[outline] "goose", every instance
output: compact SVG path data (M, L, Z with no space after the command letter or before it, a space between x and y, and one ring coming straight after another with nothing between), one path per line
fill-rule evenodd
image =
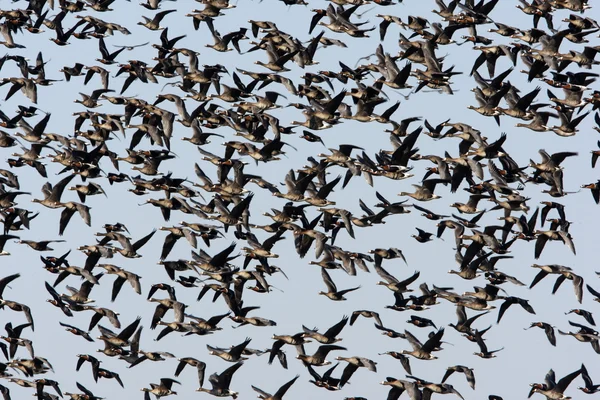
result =
M226 361L231 362L236 362L245 360L249 359L247 357L243 357L242 354L247 346L251 340L250 338L246 338L246 340L240 344L235 346L227 351L222 351L212 346L207 345L207 349L209 350L209 354L217 356Z
M329 352L336 350L347 350L346 348L341 346L335 345L321 345L313 355L299 354L295 357L301 360L305 365L318 366L322 366L331 364L331 362L325 359Z
M529 328L524 328L525 330L530 329L534 327L538 327L542 329L544 329L546 336L548 340L552 346L556 346L556 338L553 326L547 323L543 322L532 322Z
M338 291L336 285L332 280L329 274L325 268L322 268L321 271L322 278L327 287L328 291L323 293L323 291L319 292L320 295L324 295L328 298L334 301L338 301L347 300L344 296L345 294L356 290L360 288L361 286L356 287Z
M212 389L209 389L201 387L195 391L208 393L215 396L220 397L231 397L237 399L238 393L233 391L229 388L233 374L243 365L243 362L239 362L228 368L220 374L214 373L209 377L209 381L212 385Z
M156 13L154 17L151 19L144 16L141 17L144 19L144 22L138 22L137 24L145 27L151 30L161 30L165 28L160 26L160 23L165 16L171 13L177 11L174 9L172 10L167 10Z
M171 395L175 395L178 393L171 389L174 383L180 384L179 382L173 379L167 378L160 378L160 384L150 384L151 388L149 389L147 388L143 388L140 390L145 392L144 397L145 400L150 400L150 393L154 394L157 399L161 397L165 397Z
M430 353L438 348L442 337L444 333L444 328L442 327L423 344L413 335L409 331L405 330L404 332L407 339L413 348L412 352L408 350L403 350L401 354L410 355L418 359L427 360L433 360L438 358Z
M463 373L470 387L475 391L475 378L473 369L462 365L457 365L448 367L440 383L444 383L454 372Z
M416 191L414 193L400 192L399 195L402 196L408 196L418 201L428 201L441 198L442 197L433 193L437 184L440 183L447 184L447 181L439 179L429 179L422 182L422 185L417 185L413 184L412 186L416 188Z
M555 373L551 368L546 376L544 384L535 383L531 384L530 394L539 393L544 395L547 399L554 400L563 400L569 398L563 394L572 381L582 373L581 368L565 376L556 383Z
M272 395L260 389L253 385L251 385L253 390L259 393L258 398L265 400L282 400L284 395L295 382L299 377L299 375L297 375L289 381L282 385L276 392L276 393Z

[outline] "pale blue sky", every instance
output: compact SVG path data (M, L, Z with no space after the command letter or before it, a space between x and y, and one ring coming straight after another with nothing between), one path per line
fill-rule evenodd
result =
M261 309L252 314L278 321L276 327L260 328L248 326L233 330L231 321L222 321L223 330L204 337L171 334L157 343L149 327L154 305L145 301L151 283L169 282L163 268L157 264L166 232L157 232L136 260L117 257L105 260L142 276L142 296L136 295L126 283L114 305L109 301L114 277L105 276L91 294L97 305L117 310L124 326L140 315L143 319L142 350L169 351L179 357L195 357L207 363L207 377L232 365L207 353L206 344L227 347L252 337L251 348L267 349L272 345L272 334L297 334L303 325L326 329L356 309L378 310L385 325L398 331L409 330L422 340L429 331L406 323L412 313L387 310L383 306L393 304L392 292L375 284L380 277L360 271L354 278L336 270L330 273L338 288L363 286L338 304L316 294L324 288L318 267L307 264L314 260L314 249L302 260L296 256L291 233L273 249L281 257L272 263L284 269L290 280L278 274L267 280L277 288L267 295L244 291L244 305L259 305ZM476 328L494 327L485 335L490 350L505 346L496 359L482 360L472 354L478 348L448 326L443 340L447 342L435 361L410 360L414 375L438 383L448 366L460 364L474 368L478 387L473 392L459 373L448 380L467 399L485 399L490 393L509 398L526 398L531 382L542 382L549 368L554 368L559 378L577 369L583 361L594 380L600 376L591 346L558 334L558 347L551 347L541 330L522 331L533 321L545 321L564 331L572 330L567 321L584 322L582 318L564 313L578 307L594 312L597 306L586 291L582 305L577 304L570 280L552 297L553 276L545 279L532 290L526 289L539 270L531 268L534 242L519 241L511 248L513 259L499 262L499 270L519 278L526 286L503 285L508 294L528 299L538 315L531 315L514 305L496 325L497 309L477 321ZM33 340L36 355L48 358L56 370L45 377L59 381L63 392L76 392L75 382L79 382L106 399L143 398L140 389L174 374L177 361L145 362L129 370L124 362L101 355L102 367L120 373L125 389L112 380L94 382L88 364L75 373L76 354L94 352L103 342L89 343L64 331L58 321L86 328L92 313L84 312L69 318L43 300L49 297L43 284L56 278L42 269L39 253L10 241L5 248L13 255L0 258L0 277L19 272L23 275L6 289L3 297L30 305L36 324L36 332L25 331L24 336ZM597 181L597 172L591 169L589 150L597 148L592 114L580 125L578 134L570 139L513 127L517 121L503 116L499 128L493 120L466 109L476 103L470 89L476 86L468 74L478 53L467 44L441 46L435 54L446 57L443 65L465 73L452 78L453 96L423 90L406 100L392 89L384 88L391 101L376 108L379 113L397 100L402 102L393 120L420 116L434 124L447 120L470 123L492 141L506 131L508 138L504 147L521 166L540 159L537 151L579 151L579 156L565 160L565 190L577 192L582 184ZM231 386L244 400L255 395L250 384L272 393L297 374L302 375L286 395L286 399L362 397L384 399L389 389L379 384L387 375L403 379L405 374L398 361L378 353L411 349L407 341L384 337L373 326L373 320L360 318L354 326L345 328L340 335L348 352L332 352L329 361L338 356L363 356L378 362L377 374L360 368L340 392L327 392L308 383L310 375L287 346L289 369L267 364L267 355L250 358L234 376ZM377 247L398 247L404 251L409 266L398 260L384 261L384 268L402 280L417 270L422 273L414 288L423 283L454 287L457 294L485 284L483 277L468 282L446 272L455 268L452 232L423 245L411 238L416 226L435 233L435 223L425 219L415 210L410 214L389 216L385 224L363 229L355 227L356 241L340 231L335 245L365 253ZM94 243L103 223L123 222L134 240L161 226L171 226L179 221L202 222L174 211L169 224L163 221L159 210L149 205L139 206L148 198L162 198L161 192L137 198L126 191L128 184L109 185L105 180L98 180L108 195L90 197L86 202L92 209L91 229L75 214L62 239L49 254L59 255L72 248L69 263L83 267L86 257L75 248ZM594 265L597 258L595 227L599 210L586 189L557 200L564 204L577 250L576 258L562 243L549 242L537 263L569 265L593 287L600 288ZM310 6L287 7L281 1L243 1L214 21L222 35L244 26L250 29L249 19L275 21L279 29L303 41L309 40L310 8L326 8L327 1L310 1ZM219 53L203 46L213 41L205 23L196 32L185 14L202 5L195 1L163 2L162 9L178 9L163 20L162 25L169 27L169 37L187 34L177 45L200 51L200 64L224 64L231 73L237 67L253 71L268 72L252 62L267 59L265 52ZM47 79L63 79L59 69L80 62L91 67L99 56L97 41L70 39L71 45L60 48L48 40L55 35L47 30L40 35L18 34L13 39L27 48L8 52L23 55L34 61L40 49L46 62ZM80 92L88 94L101 86L97 76L85 87L81 76L38 89L38 108L53 113L46 131L71 136L74 122L71 114L85 109L74 102ZM345 189L337 187L331 197L340 206L360 216L359 198L372 207L376 202L375 189L392 201L402 200L396 193L409 190L421 180L429 161L412 162L414 177L401 182L376 178L373 189L360 177L355 177ZM368 39L357 39L327 31L324 35L344 41L349 48L319 48L315 57L319 64L302 70L290 62L287 76L298 84L304 71L338 70L338 60L353 67L359 58L373 53L380 40L377 28ZM386 125L347 121L329 130L317 132L329 148L345 142L361 146L371 156L380 149L391 149ZM127 27L133 34L106 37L107 46L158 42L159 34L134 24L153 13L132 2L116 1L111 13L83 12ZM283 138L299 150L289 149L280 162L256 165L250 160L245 172L258 174L278 185L289 169L303 166L307 156L326 151L320 144L304 142L296 135ZM177 158L163 162L160 169L196 182L193 166L197 161L211 178L216 179L215 167L201 160L195 147L179 139L190 134L189 129L176 124L171 147ZM359 8L367 27L379 25L376 13L397 15L404 20L410 15L421 15L437 23L434 1L407 0L391 7L369 6ZM30 230L17 233L24 240L58 239L59 212L30 204L28 196L18 197L19 206L40 212ZM207 318L228 311L222 299L212 304L208 295L200 303L195 300L200 289L186 289L177 285L177 298L189 305L187 312ZM531 18L515 8L517 1L502 0L491 14L492 19L521 28L531 27ZM262 213L286 203L249 184L256 195L251 206L253 224L271 223ZM159 84L133 83L125 93L152 102L159 93L181 94L178 89L163 85L174 81L159 78ZM422 134L417 143L421 154L458 155L457 139L435 141ZM417 315L432 319L440 327L456 321L455 306L442 299L439 305ZM450 214L450 203L469 199L463 189L452 195L446 187L436 191L443 199L420 205L442 214ZM23 189L39 199L44 181L32 168L16 169ZM539 85L543 87L537 102L547 102L545 83L525 82L520 59L509 80L525 94ZM191 368L180 375L179 398L209 397L195 392L199 382ZM140 59L151 63L156 51L148 46L121 53L118 62ZM532 212L541 200L551 200L539 186L528 185L522 194L528 197ZM214 130L224 135L203 148L222 156L222 141L238 140L228 128ZM383 44L385 51L396 55L399 27L391 24ZM31 104L20 92L0 106L11 117L19 105ZM304 118L294 107L272 111L284 124ZM189 258L191 247L180 239L168 259ZM214 241L209 250L200 242L199 246L211 255L228 246L233 236L230 231L226 238ZM22 315L6 309L0 313L0 324L24 322ZM124 156L129 138L114 137L108 148ZM288 96L278 104L301 101L273 83L266 88ZM13 399L26 398L34 392L9 384ZM493 25L483 25L477 31L495 40L494 45L511 41L486 31ZM18 68L8 61L1 70L1 77L19 76ZM124 78L114 77L118 67L113 65L109 87L119 92ZM46 160L49 182L57 183L59 167ZM568 11L555 11L554 21L558 30L567 26L559 20L568 17ZM122 113L124 108L104 102L99 112ZM56 289L64 293L66 285L79 286L78 278L70 277ZM576 387L583 384L579 377L566 393L581 399ZM484 216L482 224L496 224L499 211ZM496 67L497 74L510 66L509 59L501 58ZM25 2L2 2L1 8L25 7ZM335 81L335 93L355 86ZM331 179L346 171L334 166L329 170ZM565 41L560 52L582 48ZM107 172L117 172L105 159L100 166ZM63 20L67 28L76 23L73 14ZM65 192L63 200L79 201L74 193ZM176 113L173 103L163 102L160 106ZM5 159L18 148L2 149ZM311 220L318 212L311 206L307 214ZM591 46L599 44L596 35L589 36ZM125 163L120 171L135 175ZM221 81L230 85L232 78L226 74ZM313 342L306 347L311 354L317 347ZM197 105L188 99L188 112ZM267 237L261 230L256 233L261 240ZM243 51L250 47L247 40L242 42ZM0 88L2 99L9 85ZM22 348L17 357L28 357ZM479 71L487 78L485 65ZM150 148L147 141L138 148ZM342 362L335 376L346 366ZM467 31L458 31L455 40Z

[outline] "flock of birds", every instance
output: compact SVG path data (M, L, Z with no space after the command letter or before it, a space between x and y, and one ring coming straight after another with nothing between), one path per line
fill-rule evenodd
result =
M18 111L0 104L0 146L7 155L0 166L0 211L3 227L0 239L0 314L6 335L0 336L0 392L5 400L14 400L27 390L40 400L69 397L74 400L123 398L115 387L79 383L84 375L96 382L109 378L125 388L124 369L151 364L154 381L141 389L145 400L194 392L179 380L195 369L199 393L237 398L252 369L268 376L274 367L301 371L264 389L251 385L260 399L306 398L297 381L308 381L319 388L319 398L340 392L347 399L382 373L388 399L424 400L444 394L472 399L465 390L475 389L475 370L445 358L442 346L471 346L483 360L502 356L503 346L488 338L502 319L523 309L533 320L528 328L541 328L551 346L557 346L557 334L571 336L600 354L600 337L591 311L581 308L556 311L555 316L569 314L569 332L535 318L538 303L512 294L521 286L532 288L545 278L555 279L552 294L568 279L581 306L586 291L600 303L600 284L584 283L582 268L545 262L548 247L576 255L576 245L564 196L581 203L600 202L600 182L579 182L581 194L567 189L579 173L565 168L573 158L585 156L575 149L547 153L541 143L525 143L530 161L509 155L510 142L526 142L527 130L572 138L586 122L600 132L600 91L596 91L600 25L590 15L588 0L518 0L518 12L531 16L532 26L516 28L493 17L500 0L436 0L434 15L412 16L410 0L335 0L319 2L302 37L285 33L287 23L309 4L301 0L268 1L269 7L282 9L281 21L251 20L233 31L228 21L238 7L228 0L197 0L203 7L184 16L195 38L182 48L185 37L170 34L182 13L168 1L150 0L137 6L146 43L114 45L138 30L109 21L125 3L112 0L24 0L2 3L0 27L8 53L0 58L0 84L5 103L18 100ZM298 306L319 294L334 302L365 296L374 274L391 294L375 290L378 309L349 309L338 303L326 329L317 329L287 313L284 335L281 322L261 313L260 305ZM514 388L526 396L562 400L578 394L600 391L583 363L557 381L553 369L528 388ZM432 240L455 254L457 277L436 274L437 284L420 280L421 272L407 273L402 264L430 270L404 254L421 252ZM59 370L36 347L54 342L56 338L30 339L55 323L69 332L60 359L77 366L74 376ZM365 319L375 323L362 334L365 342L384 335L393 339L384 343L404 350L365 355L365 348L346 346L339 334ZM477 105L449 120L443 111L461 89L452 80L469 77ZM353 62L335 61L336 70L321 70L332 48L353 49L370 36L381 41L372 54L353 54ZM506 270L513 260L512 246L529 249L539 271L530 283ZM68 86L80 87L79 111L70 116L61 104L51 113L37 107ZM203 53L238 52L237 58L256 60L253 71L224 63L203 64ZM100 57L90 62L60 57L62 47L81 40ZM207 356L178 356L159 347L165 337L181 336L190 352L206 347ZM322 150L336 133L343 135L352 120L362 124L363 140ZM321 281L298 285L303 297L291 298L284 293L298 282L288 276L319 268ZM39 266L27 265L7 274L5 265L19 265L19 243L39 253ZM437 304L453 304L451 329L428 316ZM429 104L422 115L398 117L405 105L421 95ZM152 317L125 320L120 314L138 313L139 296L156 305ZM474 112L493 118L502 134L467 123ZM241 326L248 338L227 348L212 345ZM132 94L133 88L165 83L156 98ZM390 147L370 153L368 136L389 136ZM451 52L464 45L472 59L450 66ZM156 261L164 272L162 281L142 279ZM53 122L74 119L72 132L53 133ZM78 243L89 230L73 226L79 218L95 232L90 245ZM98 355L71 352L98 341L104 344ZM128 53L151 48L154 58L126 60ZM31 305L32 292L45 291L49 304ZM293 153L308 162L277 170ZM114 207L129 210L130 220L113 221ZM420 215L418 228L408 228L403 220L410 213ZM394 371L381 370L382 359L388 356L398 361ZM477 282L472 292L457 293L462 280ZM367 236L390 247L363 248ZM158 248L159 260L148 259L149 242ZM593 169L600 154L600 140L590 156ZM35 62L21 55L37 44ZM442 370L422 365L437 359L445 363ZM268 348L250 348L260 338L269 340ZM393 226L394 238L382 234L383 224ZM110 287L110 295L96 297L97 287ZM211 35L214 41L200 51L198 43ZM31 280L25 291L13 290L20 281ZM59 219L58 230L38 221ZM195 177L179 173L183 165L193 169ZM489 327L480 321L497 309ZM439 152L428 154L421 149L435 144ZM476 374L501 374L493 366ZM44 288L32 284L36 275L45 281ZM283 255L283 239L295 247ZM154 225L150 232L140 232L136 226ZM34 173L46 182L39 191ZM185 158L171 148L188 148ZM445 197L459 197L463 202L443 202ZM374 193L377 204L361 200ZM362 210L340 208L344 202ZM527 81L518 89L511 81ZM38 312L47 316L38 324ZM488 392L490 400L503 399Z

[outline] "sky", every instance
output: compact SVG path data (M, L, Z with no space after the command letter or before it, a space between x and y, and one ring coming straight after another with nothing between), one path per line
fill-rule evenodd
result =
M571 282L567 282L552 296L553 277L548 277L531 290L527 287L539 270L530 267L532 263L569 265L593 287L600 288L597 271L596 226L600 213L588 190L579 190L581 185L597 181L599 175L590 165L590 151L598 147L592 112L580 125L578 134L570 138L514 127L518 121L502 116L501 125L466 108L476 104L469 70L479 53L469 44L440 46L436 54L462 74L452 77L453 96L425 89L406 98L410 90L383 89L390 101L376 108L377 114L400 100L394 121L417 116L435 125L447 119L471 124L492 142L506 132L505 150L522 166L541 159L537 150L579 152L563 163L565 190L572 193L557 200L565 205L577 256L559 242L549 242L539 260L533 259L533 242L517 241L510 250L513 258L498 262L498 269L521 280L526 286L502 285L509 295L530 300L535 316L514 305L496 325L497 309L477 320L476 328L492 327L485 337L489 349L505 348L494 359L482 360L472 354L479 349L447 325L456 322L455 305L445 301L421 313L398 312L384 308L395 300L389 290L376 284L379 278L370 264L370 273L359 270L356 277L340 271L329 271L338 288L361 287L342 302L333 302L317 293L325 288L312 249L303 260L296 255L291 234L273 248L281 256L272 263L284 270L289 280L279 273L267 278L274 288L268 295L244 291L244 304L261 306L254 314L277 322L277 326L260 328L249 326L234 329L230 320L223 320L220 331L204 336L182 336L175 332L156 343L157 332L148 327L156 304L145 301L151 284L164 282L176 285L177 298L188 305L187 312L205 318L228 312L223 300L212 303L209 295L196 302L200 288L186 289L171 281L158 263L166 232L159 231L140 251L142 258L103 260L142 276L142 295L136 295L127 283L114 303L109 302L114 276L105 275L91 293L96 305L119 311L123 327L141 315L143 328L140 348L147 351L168 351L179 357L194 357L207 362L207 377L232 365L207 353L206 345L227 347L252 337L249 348L270 349L273 334L296 334L304 326L325 330L357 309L379 311L385 326L401 332L407 329L423 341L431 329L414 327L406 322L412 314L430 319L445 329L443 349L432 362L410 358L414 376L438 383L449 366L462 364L474 368L477 384L472 391L463 376L455 373L448 381L467 399L482 399L493 393L507 399L527 397L530 383L541 382L551 367L559 378L578 369L584 362L593 380L600 374L591 345L557 334L557 347L550 346L541 329L522 330L535 321L546 321L562 331L574 330L567 321L585 323L581 317L564 314L575 307L595 312L597 305L586 290L581 306L576 300ZM140 390L165 377L172 378L178 361L146 362L129 369L123 361L98 354L102 367L119 373L126 387L122 388L113 380L94 381L88 364L76 373L77 354L92 354L104 344L98 339L92 344L63 330L58 321L86 329L92 313L82 312L69 319L44 300L50 297L43 285L57 278L44 270L39 255L60 255L71 249L69 263L82 267L86 256L76 248L95 243L104 223L125 223L134 241L162 226L172 226L180 222L206 222L175 211L166 223L157 208L144 204L148 198L162 198L161 192L134 197L126 183L109 186L105 179L97 180L108 196L91 196L85 203L91 207L91 228L75 215L61 238L58 234L59 210L50 210L29 201L42 196L40 189L46 181L55 183L65 175L47 157L48 180L30 168L11 169L20 176L21 190L32 193L17 197L18 206L40 213L29 229L16 233L24 240L66 240L52 245L54 251L43 254L11 241L4 247L12 255L0 258L0 277L21 273L4 292L4 298L27 304L31 308L37 331L23 334L33 341L36 355L48 358L55 370L44 377L58 381L63 392L76 392L76 381L106 399L143 398ZM377 361L377 373L360 368L340 391L330 393L309 383L310 376L291 348L285 347L290 369L267 364L268 355L252 356L233 377L231 387L243 400L256 395L251 384L271 393L298 373L301 377L287 393L285 399L364 397L371 399L385 398L389 389L379 383L389 376L405 379L405 372L398 361L379 353L411 349L407 341L382 336L370 319L361 319L342 330L340 344L349 350L328 355L333 362L336 356L362 356ZM385 260L382 267L401 280L420 270L414 289L421 283L450 287L459 294L485 284L483 277L468 282L447 272L457 268L452 231L423 245L412 238L416 227L435 233L435 222L425 219L414 208L410 214L388 216L383 225L355 229L355 240L341 230L335 244L344 249L365 253L376 248L398 247L408 260ZM287 147L281 161L257 164L247 157L246 173L257 174L280 187L287 170L301 168L309 157L346 143L361 146L370 157L381 149L391 149L386 125L345 120L340 125L318 132L327 146L300 140L301 128L283 139L298 150ZM304 70L289 62L286 76L298 84L303 73L339 69L338 60L352 67L374 52L379 42L377 14L392 14L404 20L418 15L439 23L434 1L407 0L391 6L366 5L358 10L366 27L375 27L369 38L357 39L325 29L325 36L345 41L347 48L319 47L314 58L320 63ZM220 63L228 69L221 82L232 84L231 74L236 68L269 73L253 61L268 61L264 52L220 53L204 46L213 40L205 23L196 31L186 14L203 5L192 1L162 2L161 10L176 9L160 23L169 29L169 37L187 35L177 45L200 51L200 65ZM279 29L305 42L321 32L320 26L308 34L312 8L327 8L327 1L311 1L309 6L286 6L282 1L240 1L213 22L222 35L250 25L249 20L273 20ZM63 79L60 69L74 64L99 65L98 41L71 38L68 46L60 47L49 41L55 35L47 27L41 35L16 34L13 39L26 48L6 51L34 60L41 50L48 79ZM84 86L82 76L38 88L38 109L52 114L46 132L73 135L74 113L86 109L73 101L101 87L98 76ZM375 190L392 201L404 200L397 194L420 182L429 161L413 161L412 179L393 181L375 177L373 188L361 177L354 177L346 188L336 187L330 198L340 207L360 216L359 198L372 208L377 202ZM154 13L133 2L115 1L110 12L85 11L81 13L126 26L132 35L115 34L104 39L108 47L159 42L160 31L151 31L135 23ZM197 183L193 165L197 162L214 181L216 168L203 160L195 147L180 139L190 135L190 130L176 123L171 148L176 157L161 164L160 170ZM531 17L516 9L517 1L502 0L489 16L494 20L524 29L532 26ZM286 204L266 191L248 184L255 195L251 205L251 223L271 223L262 213ZM151 103L159 93L183 94L167 84L178 80L159 78L159 84L133 83L123 95L140 97ZM422 134L417 143L421 154L458 155L457 139L434 140ZM508 80L524 94L541 85L538 102L547 102L547 85L540 81L527 83L520 58ZM468 200L468 192L438 188L442 199L419 205L449 216L451 202ZM177 379L178 398L209 398L207 394L194 392L198 385L195 371L186 369ZM138 59L151 63L157 52L149 45L122 52L117 62ZM224 141L239 140L228 127L210 130L223 135L202 148L222 156ZM391 55L398 53L398 32L408 36L412 33L392 24L382 45ZM533 212L540 201L554 200L541 192L542 187L528 184L522 192ZM32 105L20 91L0 106L5 115L13 116L19 105ZM286 124L304 118L296 108L286 106L270 112ZM235 240L231 231L208 248L200 240L198 247L213 255ZM123 157L133 130L128 128L126 140L116 135L107 146ZM191 246L180 239L167 259L190 259ZM24 315L5 309L0 312L0 325L24 323ZM266 88L286 95L277 104L304 102L274 83ZM487 31L493 24L479 26L478 33L493 39L495 45L512 41ZM13 399L25 398L35 392L0 381L10 388ZM1 78L20 76L15 64L7 61L0 71ZM564 30L569 11L554 11L555 28ZM118 67L111 66L110 88L119 91L125 76L114 77ZM500 210L484 214L482 225L499 224ZM565 393L575 398L584 397L575 387L584 385L578 377ZM70 277L56 287L60 294L66 291L65 285L80 286L78 277ZM1 168L9 169L6 159L20 148L2 148ZM98 112L123 113L122 107L103 102ZM25 1L0 3L2 9L25 8ZM497 73L512 66L505 56L497 62ZM335 81L333 94L355 86ZM330 168L328 180L346 172L339 167ZM560 48L562 53L583 47L566 42ZM100 165L106 173L117 172L107 159ZM62 201L78 201L75 193L65 191ZM77 21L70 13L63 22L67 28ZM319 214L313 206L306 211L309 220ZM173 103L163 102L159 106L176 113ZM121 171L135 176L129 165L121 163ZM269 235L257 229L254 233L263 241ZM589 35L590 45L598 45L597 35ZM247 41L240 42L243 52L253 46ZM24 349L18 349L17 358L29 357ZM185 101L189 112L197 105L191 100ZM309 354L317 349L313 342L305 347ZM492 204L482 200L480 206L490 210ZM453 38L458 41L466 31L458 31ZM341 363L334 376L339 376L346 363ZM0 87L2 99L10 86ZM44 117L40 111L30 124ZM235 253L246 244L239 240ZM100 334L97 329L89 333L95 338ZM152 148L146 140L139 147ZM82 183L77 176L70 185ZM551 88L561 98L562 90ZM58 14L58 6L47 15ZM586 14L594 18L594 7ZM225 108L229 104L213 100ZM479 71L487 78L484 66Z

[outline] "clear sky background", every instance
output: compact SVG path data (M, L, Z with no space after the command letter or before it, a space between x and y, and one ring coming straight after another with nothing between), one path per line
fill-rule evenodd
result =
M435 53L464 74L452 77L454 96L424 89L405 100L408 90L384 89L390 100L376 109L378 114L398 100L402 103L392 119L420 116L434 125L446 120L469 123L492 141L506 133L505 150L522 166L541 159L537 150L580 152L563 163L565 191L576 192L557 200L565 205L578 256L559 242L548 243L539 261L533 258L534 242L517 241L511 248L512 259L499 262L498 269L521 280L527 286L503 285L510 295L528 299L538 315L532 315L513 305L497 325L497 309L477 321L475 328L493 327L485 336L489 349L504 348L495 359L483 360L472 354L479 349L451 328L445 330L443 350L435 361L410 360L414 376L439 383L447 367L460 364L475 368L476 390L470 390L463 376L455 374L448 380L467 399L482 399L493 393L508 399L525 398L532 382L541 382L551 367L559 378L585 364L593 379L600 379L597 357L590 345L557 333L558 347L551 347L541 329L522 330L534 321L545 321L564 331L574 330L567 321L586 322L580 317L564 313L579 306L594 313L598 307L586 290L582 306L577 303L570 280L564 283L555 296L550 294L555 277L547 278L530 291L527 287L539 270L530 267L532 263L569 265L593 287L600 288L597 276L597 226L600 210L587 190L578 191L580 186L598 180L598 173L591 168L589 151L597 148L598 134L593 131L593 113L584 120L576 137L565 138L514 127L518 121L502 116L501 125L466 108L477 103L470 89L477 86L468 73L479 53L470 44L442 46ZM314 248L301 260L295 252L291 233L273 249L281 257L274 261L290 278L277 274L267 279L276 289L266 295L244 291L244 304L262 307L252 314L275 320L278 326L262 328L247 326L235 330L228 319L214 335L183 337L176 332L155 343L157 332L148 329L155 305L145 300L151 284L162 282L172 283L158 262L166 232L158 232L140 252L143 258L102 260L142 275L142 296L136 295L127 283L114 303L109 302L114 276L104 276L91 295L97 305L118 311L123 326L142 316L141 349L149 351L168 351L179 357L194 357L207 362L207 377L232 365L207 353L206 345L227 347L251 337L250 348L270 349L273 334L295 334L305 325L325 330L356 309L379 311L385 326L402 332L406 328L423 341L431 331L405 323L413 313L384 309L393 303L392 292L376 284L380 277L359 270L355 277L336 270L330 273L338 288L362 286L343 302L333 302L317 294L325 289L318 267L307 264L314 259ZM147 361L129 370L123 361L99 355L102 367L120 373L125 389L112 380L94 381L88 364L75 373L76 354L93 353L104 343L90 343L63 330L60 321L86 329L93 313L82 312L69 319L48 303L44 282L56 279L42 268L38 252L10 241L4 248L13 255L0 258L0 277L19 272L22 276L6 289L3 297L30 305L37 329L23 334L32 341L37 355L48 358L56 370L45 377L59 381L62 391L75 392L77 381L106 399L142 398L141 388L173 375L178 361L172 359L158 363ZM340 392L327 392L308 383L310 377L292 348L285 347L290 368L267 364L267 355L251 357L234 376L231 386L243 400L255 396L250 384L272 393L298 373L301 377L286 395L285 399L364 397L381 400L389 389L379 384L388 376L404 378L405 373L398 361L378 353L411 349L407 341L382 336L370 319L360 318L353 327L347 326L340 335L348 351L330 353L329 360L339 356L362 356L377 361L377 374L360 368ZM159 191L138 198L127 191L128 183L109 186L105 179L96 180L108 195L88 198L93 224L88 228L76 214L61 239L57 234L60 212L29 203L30 198L40 198L44 180L31 168L16 169L23 190L33 195L18 197L19 206L41 213L27 230L17 233L23 240L65 239L48 254L60 255L70 249L69 263L83 267L86 258L76 247L94 243L104 223L124 222L134 241L160 226L171 226L179 221L205 222L174 211L170 222L163 221L160 211L149 205L140 206L149 198L163 198ZM483 277L468 282L446 272L456 268L452 231L424 245L410 237L417 227L435 233L436 225L413 210L411 214L389 216L385 225L355 229L355 241L341 230L335 245L364 253L375 248L397 247L404 251L408 265L399 260L384 261L383 267L401 280L420 270L421 274L414 287L423 282L452 287L457 294L485 284ZM310 1L310 6L287 6L277 0L241 1L213 23L222 34L249 26L248 19L274 21L281 30L305 42L322 31L320 26L308 35L312 8L327 8L327 1ZM265 52L219 53L204 46L213 40L205 23L196 32L187 13L203 5L190 1L164 2L161 9L177 9L160 24L169 27L169 37L188 35L176 45L200 51L200 64L224 64L231 73L237 67L253 71L268 72L252 62L268 60ZM92 67L99 56L97 40L69 40L71 44L61 48L48 40L56 35L48 30L40 35L16 34L13 39L27 48L7 51L34 59L42 50L49 79L63 79L60 68L79 62ZM73 135L74 113L85 109L72 101L101 87L98 76L84 87L83 76L38 89L38 108L52 115L46 132ZM371 207L377 203L376 190L392 201L402 200L397 194L420 182L429 161L414 161L413 178L399 182L375 177L374 189L358 176L344 189L337 187L331 197L340 206L360 216L359 198ZM357 39L326 30L325 36L343 40L349 47L318 48L315 58L320 63L302 70L292 62L286 75L298 84L304 71L339 70L338 60L353 67L360 58L372 54L380 42L377 28L369 38ZM160 33L135 24L145 16L155 15L134 2L115 1L112 12L100 13L88 9L82 13L126 26L133 34L106 37L107 46L158 43ZM391 149L386 125L345 120L333 129L317 132L330 148L346 142L363 147L370 157L381 149ZM251 159L244 172L258 174L278 186L289 169L303 167L308 156L327 151L322 145L303 141L296 135L283 138L299 150L288 149L281 161L256 165ZM201 160L195 146L180 140L192 132L176 123L171 147L177 158L161 163L160 170L196 182L193 163L198 162L209 176L216 180L215 167ZM367 5L358 10L367 27L379 25L378 13L396 15L404 21L412 14L439 23L434 1L407 0L389 7ZM199 288L186 289L177 285L177 299L189 305L186 312L207 318L228 311L222 299L212 304L209 295L196 303ZM517 1L501 0L491 14L491 19L527 30L533 19L515 8ZM251 221L258 225L272 222L261 214L286 203L249 184L256 195L251 205ZM159 78L159 84L134 83L124 94L153 102L158 93L183 93L164 84L179 80ZM421 154L458 155L458 139L436 141L422 134L417 143ZM455 305L441 299L439 305L417 315L431 319L440 327L456 322ZM443 199L420 205L442 214L451 214L450 203L469 199L465 190L452 194L442 186L436 191ZM544 82L526 82L521 59L508 80L524 93L542 85L537 102L548 102ZM189 369L180 374L179 398L209 397L195 392L198 384L195 371ZM156 50L147 46L120 53L119 63L138 58L151 64ZM202 148L219 155L225 152L221 142L238 139L228 127L214 130L225 136ZM542 187L529 184L523 191L533 212L541 200L553 200L541 192ZM383 45L386 52L397 54L399 26L391 24ZM31 105L21 91L0 106L11 117L19 105ZM304 120L298 109L282 108L271 112L286 125L293 120ZM178 241L168 260L189 259L191 247L185 240ZM24 315L6 309L0 312L0 325L24 323ZM123 157L133 130L129 129L127 139L115 136L107 146ZM209 249L199 240L199 247L212 255L228 246L233 236L214 241ZM10 387L13 400L28 397L33 391L0 381ZM478 32L499 44L511 41L487 31L491 24L478 27ZM301 101L274 83L266 88L288 96L278 104ZM48 182L57 183L60 167L47 160ZM0 72L1 77L20 76L15 64L7 61ZM113 78L118 68L115 64L111 70L110 88L120 91L125 76ZM481 226L497 224L502 210L484 215ZM555 28L564 30L567 11L554 12ZM577 399L584 396L575 388L584 384L579 377L565 393ZM104 102L98 112L123 113L123 107ZM79 286L79 279L72 276L56 288L65 293L65 285ZM497 74L512 66L505 56L497 62ZM19 148L2 149L2 168L8 169L5 159ZM0 3L3 9L27 6L25 1ZM335 93L355 86L334 81ZM583 48L564 41L560 52ZM71 13L62 22L67 29L77 21ZM65 192L63 201L79 201L74 193ZM116 172L107 160L101 161L105 172ZM332 166L329 179L346 171ZM121 171L136 176L128 164L121 163ZM173 103L163 102L160 106L176 113ZM591 46L600 44L596 35L588 36ZM307 213L310 220L318 214L312 206ZM223 75L222 83L232 84L231 75ZM317 350L314 343L307 345L307 354ZM18 357L28 358L26 351L19 348ZM346 363L340 363L335 376L340 375ZM247 40L242 42L243 52L251 47ZM188 112L197 104L187 99ZM256 235L262 240L269 236L257 230ZM599 18L594 8L586 14ZM467 30L454 34L458 41ZM138 148L151 148L146 140ZM2 99L9 86L0 88ZM44 115L28 120L32 125ZM550 89L561 98L561 89ZM487 78L484 65L478 71ZM485 200L480 207L492 208ZM77 176L70 186L81 182Z

